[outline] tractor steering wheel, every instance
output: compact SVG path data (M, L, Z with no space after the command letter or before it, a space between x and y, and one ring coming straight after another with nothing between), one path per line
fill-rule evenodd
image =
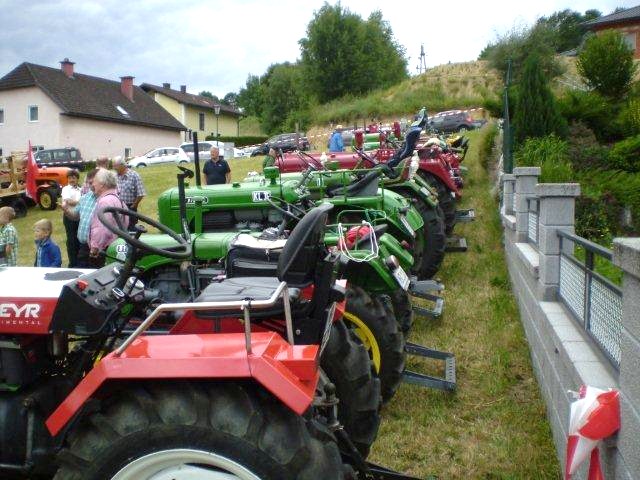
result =
M191 244L181 236L166 226L140 213L123 208L110 206L98 211L97 214L99 220L106 228L130 245L144 251L165 257L178 260L182 260L190 258L192 254L192 248ZM178 243L178 246L167 248L158 248L142 241L134 234L125 230L120 219L120 215L133 218L149 225L159 230L160 232L169 236ZM111 214L116 224L115 226L106 216L106 214Z
M388 166L386 162L381 162L366 154L361 149L355 149L356 153L359 155L361 159L370 163L375 167L381 167L382 173L388 177L393 178L397 177L397 175L393 169Z

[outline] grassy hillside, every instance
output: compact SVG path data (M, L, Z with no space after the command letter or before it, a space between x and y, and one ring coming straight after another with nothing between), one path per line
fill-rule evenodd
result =
M364 97L340 99L318 107L311 113L316 124L325 124L333 122L350 123L356 121L361 124L363 119L397 117L416 111L423 106L427 106L430 112L456 108L480 107L486 99L498 99L503 84L498 75L487 67L487 63L483 61L461 63L442 65L428 70L388 89L376 91Z

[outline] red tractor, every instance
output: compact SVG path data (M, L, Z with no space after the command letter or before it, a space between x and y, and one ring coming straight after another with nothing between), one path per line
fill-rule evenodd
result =
M359 357L369 361L363 346L355 342L340 319L345 288L335 281L340 259L321 245L329 205L311 210L294 229L279 258L276 278L233 278L213 281L205 270L184 281L210 282L193 303L163 303L162 292L144 286L134 265L143 251L180 260L191 257L190 241L145 216L114 207L98 212L99 220L128 243L125 263L96 270L13 268L0 270L0 412L0 470L2 477L52 478L56 480L263 479L410 479L362 460L375 434L369 427L373 415L377 430L380 385L371 376L370 364L356 372ZM142 225L133 232L125 231L126 214L157 229L177 242L174 247L162 249L141 241Z

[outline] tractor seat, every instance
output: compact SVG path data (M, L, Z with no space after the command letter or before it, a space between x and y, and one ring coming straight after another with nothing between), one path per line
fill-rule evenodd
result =
M334 186L327 189L326 194L330 197L341 195L345 195L351 197L374 196L377 194L380 173L376 170L374 170L364 175L364 176L355 182L345 187L341 185Z
M195 300L195 302L240 302L244 300L262 301L267 300L271 297L281 282L275 277L233 277L209 284ZM284 307L282 297L271 307L251 310L251 318L263 318L284 315ZM196 316L204 318L232 316L242 315L242 311L238 308L231 308L227 310L195 311ZM295 311L295 305L299 303L300 289L296 288L288 288L293 311Z

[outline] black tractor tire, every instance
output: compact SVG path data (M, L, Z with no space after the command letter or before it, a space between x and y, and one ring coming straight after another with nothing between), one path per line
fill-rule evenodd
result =
M436 205L435 208L421 198L416 195L414 191L407 189L403 189L398 192L413 200L412 204L420 214L424 223L423 229L425 236L425 245L419 268L415 272L420 280L432 278L438 271L444 258L446 249L446 242L445 227L443 215Z
M444 215L445 231L446 236L450 236L453 232L454 227L456 223L456 201L452 194L452 192L445 184L432 174L420 171L417 173L430 185L435 188L438 195L439 205Z
M408 337L412 328L414 320L414 314L410 297L408 293L401 289L397 289L389 295L393 307L394 313L400 329L406 340Z
M48 187L39 191L38 198L38 204L42 210L55 210L57 207L57 202L58 194L56 189L52 187Z
M366 349L381 383L381 393L383 402L387 402L393 397L401 382L405 364L404 337L400 330L392 308L387 296L375 297L369 296L362 288L355 286L349 286L346 293L346 305L344 317L347 327L352 328Z
M338 418L351 440L362 455L366 458L373 443L376 439L380 423L381 393L380 381L374 373L368 354L366 350L354 332L348 328L342 320L333 323L331 334L321 358L321 366L327 377L336 386L336 395L339 401L338 406Z
M273 396L247 382L226 382L212 383L170 381L139 384L101 402L99 411L87 414L69 433L65 446L58 456L59 469L53 480L111 480L118 472L153 453L161 455L169 451L183 450L211 453L240 465L257 477L267 480L296 479L345 478L343 465L334 437L325 430L295 414ZM211 462L210 468L229 469ZM194 466L206 462L189 462ZM146 480L136 475L134 480Z

